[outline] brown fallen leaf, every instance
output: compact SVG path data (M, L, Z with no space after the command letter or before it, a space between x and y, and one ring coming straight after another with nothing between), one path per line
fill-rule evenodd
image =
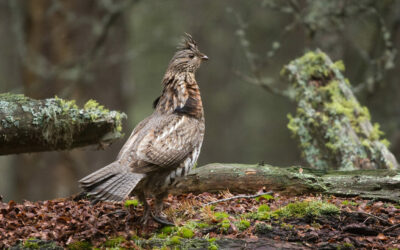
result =
M381 240L385 241L388 240L388 237L381 233L380 232L377 236L378 239Z

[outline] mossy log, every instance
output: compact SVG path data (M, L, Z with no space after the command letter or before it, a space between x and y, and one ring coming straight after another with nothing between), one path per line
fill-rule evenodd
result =
M292 85L297 105L297 110L295 116L289 115L288 127L299 140L301 149L305 158L312 168L325 169L331 168L343 170L368 169L399 169L399 165L393 154L388 149L388 141L382 137L383 133L379 130L379 124L372 125L368 109L360 104L352 92L349 81L343 77L344 66L341 61L333 63L329 57L320 51L307 53L302 57L291 62L283 69L282 74L287 76Z
M267 165L251 165L237 164L213 163L195 169L188 174L172 192L173 194L188 193L216 192L227 190L236 193L253 193L258 191L264 187L268 190L289 195L298 195L302 194L319 193L346 197L357 196L368 199L376 199L389 201L400 202L400 171L396 170L367 170L345 171L323 171L298 167L278 167Z
M149 240L142 242L142 246L146 249L162 248L165 244L169 245L173 249L214 249L225 250L248 249L310 249L301 244L294 242L279 241L271 239L267 237L261 237L256 239L246 239L224 238L219 239L214 241L210 244L210 240L198 238L188 239L181 239L175 244L167 244L170 243L166 240L160 239L155 239Z
M106 109L93 100L88 101L82 109L78 108L74 101L66 101L57 97L43 100L34 100L23 95L5 94L0 94L0 155L57 150L63 150L95 144L104 145L108 144L117 139L122 137L121 129L122 119L126 118L125 114L114 111L110 111Z
M165 239L157 239L141 240L139 241L140 245L143 249L161 249L166 245L170 247L167 249L217 249L222 250L251 249L311 249L301 244L294 242L277 241L266 237L262 237L255 239L245 239L221 238L214 241L201 238L181 239L177 242L170 242ZM11 250L20 249L50 249L54 250L65 249L59 246L54 241L34 240L27 240L28 244L22 242L10 248ZM68 248L71 249L87 249L85 248Z

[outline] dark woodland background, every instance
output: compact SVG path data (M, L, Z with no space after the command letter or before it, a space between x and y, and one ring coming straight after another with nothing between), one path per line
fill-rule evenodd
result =
M0 0L0 92L22 93L37 99L57 96L68 99L74 99L81 105L90 99L95 99L108 108L125 112L129 116L124 125L125 138L101 151L91 147L64 152L55 152L0 156L0 194L7 200L37 200L68 196L79 191L77 180L112 161L136 124L152 112L151 104L161 91L160 81L182 35L187 32L193 35L202 51L211 59L202 66L197 75L202 93L206 118L206 134L198 166L212 162L232 162L253 163L263 161L270 164L284 166L299 164L304 165L295 140L291 138L287 125L287 114L294 111L295 105L290 99L290 91L284 91L288 84L279 75L282 66L310 49L320 48L335 60L342 59L346 66L346 72L361 103L369 108L374 122L379 122L391 145L391 150L400 159L400 64L397 52L400 48L400 0L358 0L316 1L308 0L268 1L160 0L84 0Z

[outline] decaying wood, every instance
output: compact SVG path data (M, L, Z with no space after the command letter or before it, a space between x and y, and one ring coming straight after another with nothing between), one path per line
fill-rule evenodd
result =
M238 164L212 163L195 169L184 178L177 187L172 190L172 194L189 193L216 192L227 190L236 193L254 193L265 187L266 190L291 195L295 195L315 193L328 194L339 196L358 196L369 199L377 199L398 202L400 201L400 171L390 170L368 170L346 171L321 171L296 167L276 167L268 165L250 165Z
M122 137L121 130L121 125L122 119L127 115L114 111L110 111L99 105L94 101L90 101L88 105L84 108L80 109L72 102L56 98L41 100L35 100L22 95L0 94L0 155L33 152L56 150L62 150L85 146L92 144L106 145Z
M223 250L255 249L312 249L306 246L293 242L279 241L265 237L259 237L261 238L249 239L242 239L222 238L215 241L214 244L218 245L218 249ZM180 240L180 244L175 246L176 248L181 249L210 249L210 243L207 239L196 238L192 239L184 239ZM149 249L160 248L166 244L166 240L160 239L150 239L143 243L144 247Z

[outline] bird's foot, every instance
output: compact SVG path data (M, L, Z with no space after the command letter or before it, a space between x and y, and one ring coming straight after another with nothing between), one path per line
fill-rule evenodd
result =
M150 215L152 215L151 211L146 205L144 211L142 218L141 216L140 220L140 224L141 223L144 225L146 225L150 217Z
M146 225L148 223L149 219L150 216L148 215L144 215L140 218L139 222L144 225Z
M153 220L162 225L169 226L175 226L175 224L167 220L166 216L162 216L160 213L161 216L157 216L152 213L151 214L151 215L153 219Z

